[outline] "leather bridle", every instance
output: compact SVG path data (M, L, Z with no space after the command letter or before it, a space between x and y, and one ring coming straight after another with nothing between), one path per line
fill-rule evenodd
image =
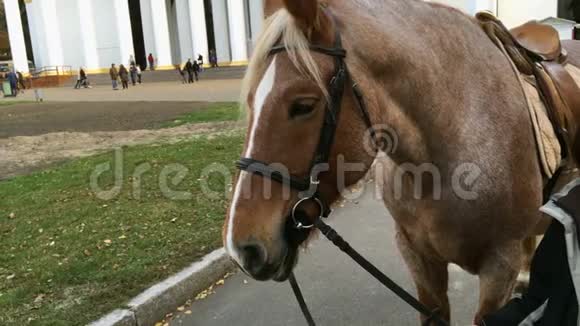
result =
M241 158L236 165L238 169L270 179L299 192L299 198L292 208L288 217L293 221L294 227L300 230L314 228L313 219L304 222L304 216L298 213L302 205L310 201L314 202L320 209L318 218L327 217L331 214L330 204L327 199L323 197L319 190L320 181L319 177L328 163L338 124L343 99L347 83L351 79L345 62L346 51L342 46L341 36L337 29L333 48L319 45L311 45L309 50L333 57L335 64L335 72L329 83L328 90L328 99L320 136L316 152L310 164L309 175L302 177L282 172L272 167L267 163L251 158ZM352 89L365 124L371 133L371 137L375 140L375 135L369 114L357 84L353 82ZM273 55L286 51L285 46L280 45L272 48L269 54Z
M335 72L329 83L328 90L328 99L318 145L310 166L309 174L302 177L283 172L262 161L251 158L241 158L236 165L238 169L270 179L299 192L299 197L291 210L287 219L296 231L306 231L312 228L316 228L335 245L374 277L417 311L426 317L424 325L433 324L443 326L449 325L440 317L438 309L431 310L394 282L356 251L331 227L323 222L322 218L328 217L331 212L330 203L320 192L320 175L328 164L332 147L337 129L343 99L348 82L352 82L352 90L363 121L370 133L376 152L382 148L381 141L377 139L368 110L357 84L351 80L345 61L347 53L342 46L341 36L337 26L333 48L319 45L311 45L309 50L333 57L335 64ZM314 326L315 323L303 297L302 293L293 273L291 273L289 280L297 300L308 324ZM315 203L320 209L318 218L307 218L300 207L309 201ZM274 55L287 50L285 46L280 45L272 48L269 54ZM307 234L299 237L300 242L306 240Z

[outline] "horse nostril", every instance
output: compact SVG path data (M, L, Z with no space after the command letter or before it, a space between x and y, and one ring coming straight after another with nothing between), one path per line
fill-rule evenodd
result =
M265 266L267 259L267 255L266 250L264 246L260 244L253 243L251 244L246 244L241 246L241 254L243 261L243 266L245 270L249 273L254 276L259 274Z

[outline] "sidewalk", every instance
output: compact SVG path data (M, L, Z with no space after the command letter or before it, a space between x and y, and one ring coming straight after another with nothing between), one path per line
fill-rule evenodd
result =
M370 325L419 326L418 315L375 280L326 240L320 239L312 244L308 252L302 255L296 271L296 275L318 325ZM241 272L226 280L226 285L217 289L216 293L186 309L191 310L191 314L179 314L171 321L172 326L185 325L190 326L199 325L281 326L306 325L288 283L259 283L251 280ZM415 293L408 271L396 247L393 221L380 201L374 200L369 186L364 196L358 203L348 203L331 217L331 223L353 246L403 287ZM450 297L453 313L454 325L470 325L477 306L478 286L476 278L452 266L450 270Z
M44 101L63 102L104 102L111 101L120 102L161 101L187 101L210 102L237 101L239 98L241 79L224 79L222 80L200 80L200 82L193 84L182 84L178 81L172 82L146 83L135 86L130 85L128 90L120 90L114 91L109 84L103 85L99 85L91 89L80 89L76 90L71 87L51 88L41 90ZM16 98L10 98L11 101L35 101L34 90L29 89Z

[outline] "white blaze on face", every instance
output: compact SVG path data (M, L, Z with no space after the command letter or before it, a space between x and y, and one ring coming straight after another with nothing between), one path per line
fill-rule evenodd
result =
M262 113L264 104L265 104L266 100L273 89L276 75L276 57L274 57L264 76L257 89L254 99L253 116L251 130L249 138L248 146L244 156L245 157L251 158L254 148L254 140L259 123L260 118Z
M250 134L248 141L248 146L246 152L244 153L244 157L251 158L254 150L254 140L258 126L260 121L260 117L263 111L263 107L268 97L273 89L276 75L276 58L275 56L258 86L254 99L253 116ZM233 233L235 214L238 203L242 193L242 186L245 179L251 177L251 175L244 171L242 171L235 187L232 201L229 213L226 237L226 249L230 256L242 266L244 265L237 252L233 239Z

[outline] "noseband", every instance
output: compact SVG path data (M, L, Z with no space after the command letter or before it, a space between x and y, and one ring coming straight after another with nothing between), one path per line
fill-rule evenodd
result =
M299 192L299 197L289 214L288 219L296 230L303 231L313 228L319 229L323 235L341 250L409 305L426 317L424 325L430 325L449 326L440 316L438 309L433 311L424 305L379 270L355 250L332 228L321 220L330 215L331 211L329 203L320 192L320 180L319 176L323 169L328 163L338 124L343 99L347 83L351 80L345 61L347 52L342 46L340 34L337 27L334 44L332 48L316 45L311 45L309 50L333 57L335 62L335 72L329 83L328 90L329 98L327 103L319 141L316 151L310 165L309 175L302 177L296 176L271 167L268 163L251 158L241 158L236 165L238 169L270 179ZM352 90L363 121L368 129L375 146L376 152L380 149L366 105L357 84L353 82ZM302 311L309 326L314 326L315 323L305 301L297 281L292 273L289 279L292 288ZM301 205L313 201L320 209L320 215L314 219L310 218L306 221L303 214L299 214ZM272 48L269 54L273 55L286 51L285 46L281 45ZM304 241L306 236L299 238Z

